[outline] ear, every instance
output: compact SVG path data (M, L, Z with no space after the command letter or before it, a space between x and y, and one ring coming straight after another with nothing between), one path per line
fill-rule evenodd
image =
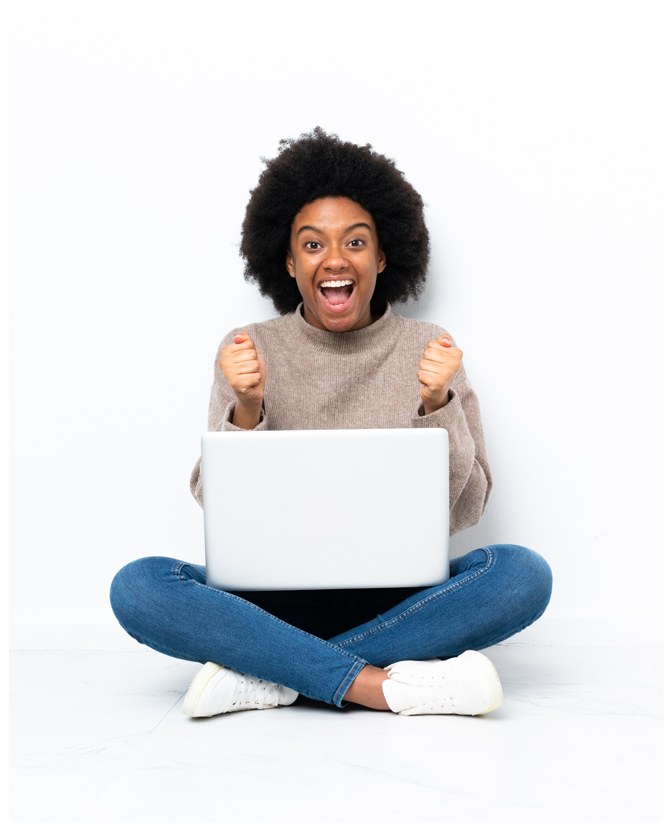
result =
M292 255L290 249L287 249L286 262L286 267L291 277L295 278L294 268Z
M380 246L378 253L378 274L382 272L386 265L386 257L385 253Z

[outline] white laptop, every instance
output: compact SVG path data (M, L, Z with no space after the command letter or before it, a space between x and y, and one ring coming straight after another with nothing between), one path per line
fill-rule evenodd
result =
M208 432L202 436L202 472L207 584L228 591L414 587L437 585L449 579L449 433L443 428L403 429L284 430L255 432Z

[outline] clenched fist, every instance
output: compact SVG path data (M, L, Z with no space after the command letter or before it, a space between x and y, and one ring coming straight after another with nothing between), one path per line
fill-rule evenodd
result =
M448 397L448 392L454 376L460 368L463 354L461 350L452 346L449 336L443 334L439 340L431 340L428 345L419 364L418 379L421 384L420 393L427 416L445 405Z
M236 395L241 407L249 411L259 412L262 404L267 372L266 366L263 357L246 331L234 336L234 344L222 348L219 365Z

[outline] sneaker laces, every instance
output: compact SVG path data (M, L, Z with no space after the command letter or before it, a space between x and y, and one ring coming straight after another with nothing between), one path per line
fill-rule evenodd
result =
M268 705L277 705L276 690L276 685L265 681L261 679L253 678L245 674L240 673L240 675L236 682L233 692L233 698L231 706L250 705L257 708L262 708Z

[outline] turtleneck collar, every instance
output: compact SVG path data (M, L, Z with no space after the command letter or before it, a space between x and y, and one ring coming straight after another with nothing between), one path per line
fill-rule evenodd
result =
M303 344L321 352L346 354L358 352L384 345L393 341L396 335L396 326L399 318L391 309L391 305L387 302L384 314L372 324L354 331L335 332L314 327L305 320L302 314L304 302L300 302L295 311L290 317L291 326L298 340Z

